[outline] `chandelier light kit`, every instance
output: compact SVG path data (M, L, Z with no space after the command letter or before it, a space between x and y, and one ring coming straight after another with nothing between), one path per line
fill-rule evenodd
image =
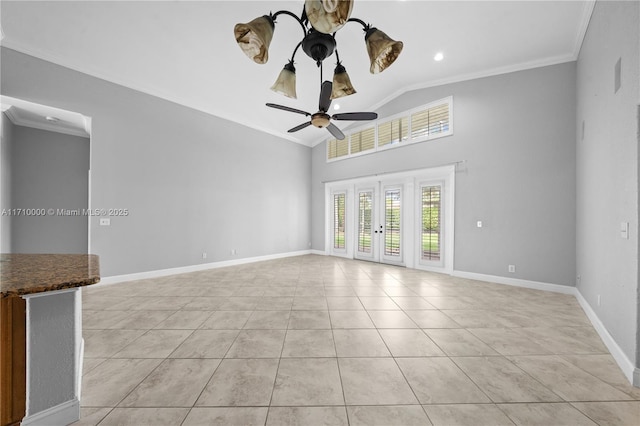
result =
M321 68L322 62L335 52L336 60L330 100L356 93L345 68L339 58L335 36L337 31L350 22L358 23L363 26L365 43L370 60L370 72L374 75L385 70L397 59L403 48L403 42L393 40L380 30L359 19L350 17L353 7L353 0L306 0L300 17L289 11L283 10L256 18L248 23L235 25L234 32L237 43L246 55L256 63L263 64L269 60L269 49L278 17L283 14L294 18L300 25L303 31L303 38L296 46L290 59L281 72L271 90L291 98L296 98L296 78L294 62L295 56L300 47Z

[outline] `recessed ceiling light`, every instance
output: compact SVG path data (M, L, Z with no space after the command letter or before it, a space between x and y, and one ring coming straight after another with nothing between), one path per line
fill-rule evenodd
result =
M60 121L59 118L51 116L47 116L46 115L45 120L51 123L56 123Z
M338 110L340 109L340 105L338 104L334 104L333 108L334 110Z
M444 56L442 52L438 52L434 57L434 60L437 61L442 61L444 58Z

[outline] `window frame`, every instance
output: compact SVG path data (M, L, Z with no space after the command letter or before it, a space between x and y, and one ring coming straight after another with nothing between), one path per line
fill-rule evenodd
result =
M330 142L336 139L331 138L326 140L326 161L328 163L361 156L409 145L450 136L454 134L453 96L450 96L386 117L351 128L344 132L347 143L347 154L329 159L330 149ZM429 134L415 138L412 136L413 130L413 124L411 118L416 113L437 107L444 104L448 104L449 120L448 130L434 134ZM379 147L379 125L403 118L408 118L407 140L396 143L389 143ZM362 151L355 153L351 153L351 135L356 134L364 130L370 129L373 125L375 139L373 149Z

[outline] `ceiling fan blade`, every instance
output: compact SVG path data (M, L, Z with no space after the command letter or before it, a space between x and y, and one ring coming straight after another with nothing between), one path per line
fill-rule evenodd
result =
M345 139L345 135L343 133L338 127L331 123L325 128L336 138L336 139L341 140Z
M312 123L309 121L310 122L306 122L288 130L289 134L290 133L296 132L305 128L311 125Z
M319 110L324 112L328 111L331 104L332 82L330 81L325 81L322 83L321 90L319 100Z
M341 113L335 114L330 118L337 120L344 120L359 121L374 120L378 118L378 114L373 112L352 112L350 113Z
M280 109L282 110L300 114L307 116L311 116L311 114L305 111L277 104L269 103L265 105L272 108Z

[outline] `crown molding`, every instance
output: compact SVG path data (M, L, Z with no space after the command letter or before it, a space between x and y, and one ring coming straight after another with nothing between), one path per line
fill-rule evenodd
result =
M3 103L3 111L4 113L14 125L23 127L39 129L40 130L80 137L85 138L90 138L90 131L86 132L79 129L64 127L46 122L35 121L21 116L17 113L17 108L10 105L5 109L6 105Z
M474 73L469 73L455 77L426 81L422 83L405 87L384 98L373 105L370 109L375 110L385 105L408 92L468 81L528 70L575 61L577 59L571 54L552 57L501 67L494 68ZM325 137L314 141L311 146L314 147L323 142L329 140ZM386 117L379 117L380 120Z
M577 36L575 42L573 53L575 60L577 60L583 43L586 36L587 30L595 7L596 1L595 0L591 1L587 1L585 5L579 26Z

